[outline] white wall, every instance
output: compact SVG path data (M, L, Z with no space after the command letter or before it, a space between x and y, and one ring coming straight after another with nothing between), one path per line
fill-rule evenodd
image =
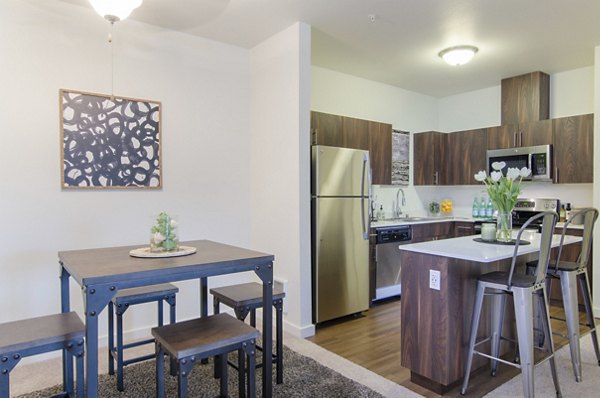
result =
M115 24L115 94L162 101L163 190L61 190L58 96L59 87L110 94L110 50L106 40L110 25L90 9L59 2L4 0L0 3L0 35L3 39L0 109L1 130L0 163L1 176L0 211L3 226L0 233L0 322L57 312L60 308L57 252L63 250L146 243L152 216L162 210L179 215L181 238L186 239L209 239L245 246L251 246L251 151L251 120L250 51L142 24L129 20ZM182 319L198 315L198 282L179 283L178 317ZM152 306L126 313L126 329L145 329L154 323L156 308ZM82 301L78 287L72 286L72 306L81 313ZM103 312L100 333L105 334L105 316ZM223 279L211 278L210 284L224 284Z
M253 133L251 149L253 174L251 179L252 193L252 247L275 254L274 276L288 281L288 290L285 302L288 314L285 318L285 330L304 337L315 333L311 320L310 207L309 166L309 145L310 28L302 23L297 23L252 49L252 127Z

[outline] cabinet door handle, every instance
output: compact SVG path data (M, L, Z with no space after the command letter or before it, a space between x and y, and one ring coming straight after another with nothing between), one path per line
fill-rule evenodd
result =
M438 172L437 170L434 174L434 185L438 185Z
M558 167L555 167L555 183L559 183L559 176Z
M513 147L516 147L517 145L517 134L515 130L513 133Z
M519 133L519 146L523 146L522 140L522 136L523 134L521 130Z

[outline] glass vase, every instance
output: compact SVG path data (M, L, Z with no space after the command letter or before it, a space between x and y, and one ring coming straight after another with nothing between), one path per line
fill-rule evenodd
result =
M151 252L171 252L177 250L179 241L178 236L178 224L176 218L162 212L156 218L150 232L150 248Z
M496 240L502 242L510 242L512 239L512 212L500 212L499 210L497 217Z

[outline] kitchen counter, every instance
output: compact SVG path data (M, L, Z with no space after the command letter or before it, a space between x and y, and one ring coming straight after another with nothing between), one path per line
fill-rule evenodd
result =
M453 222L458 221L465 222L486 221L490 221L483 219L479 218L451 216L441 216L437 217L429 216L414 216L416 217L400 218L378 221L371 221L371 228L386 227L392 226L407 225L422 224L444 222Z
M451 239L447 239L401 245L398 249L414 252L465 260L487 263L505 259L512 258L514 251L514 246L498 244L478 242L474 241L474 237L480 237L480 234L475 236L467 236ZM518 255L522 255L539 251L541 234L533 231L524 231L520 239L531 242L531 244L525 245L519 245L518 251ZM566 234L564 244L568 244L580 242L583 238ZM553 235L552 247L558 247L560 243L560 235ZM513 238L516 237L517 232L513 230Z

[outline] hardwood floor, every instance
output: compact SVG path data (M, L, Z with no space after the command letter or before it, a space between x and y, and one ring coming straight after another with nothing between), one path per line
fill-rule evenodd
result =
M410 371L400 365L400 299L391 299L375 305L361 315L356 315L325 323L317 327L315 336L308 339L312 342L417 393L429 398L441 396L410 381ZM491 377L486 366L471 377L469 385L468 396L477 397L484 395L518 374L520 370L507 365L500 364L496 377ZM552 326L555 333L566 334L566 326L564 322L552 320ZM567 344L568 340L556 335L553 340L557 349ZM551 316L564 317L562 308L558 306L551 306ZM447 393L443 397L461 397L459 385ZM581 322L586 320L582 312ZM582 326L582 334L587 329Z

